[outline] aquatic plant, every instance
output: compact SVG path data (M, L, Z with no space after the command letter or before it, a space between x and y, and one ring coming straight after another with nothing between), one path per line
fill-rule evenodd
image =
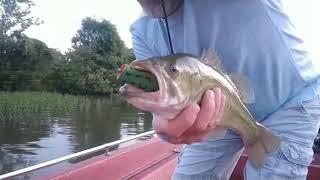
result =
M90 98L83 96L64 95L59 93L39 92L0 92L0 119L21 116L26 116L27 114L40 113L70 112L71 110L80 106L87 103L90 99Z

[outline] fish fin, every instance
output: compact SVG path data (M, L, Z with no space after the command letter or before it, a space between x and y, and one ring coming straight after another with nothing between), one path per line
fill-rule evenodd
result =
M253 145L250 146L246 148L246 149L248 156L249 161L255 166L257 167L261 167L262 166L264 162L266 157L266 153L264 147L259 140L258 142Z
M214 50L210 49L204 49L200 58L201 61L207 65L216 69L222 72L223 71L222 66L221 60L219 58L217 54Z
M276 151L279 147L281 143L281 141L279 137L274 134L269 130L261 125L259 125L259 126L261 133L261 141L265 148L267 153L270 153Z
M253 104L255 101L255 97L253 89L249 84L250 84L248 79L240 75L234 74L227 75L226 71L225 73L222 67L222 63L220 59L215 51L211 49L205 49L202 54L200 58L201 61L205 64L215 69L220 72L221 72L234 88L240 97L243 102L247 104Z
M276 136L270 131L262 126L259 127L260 135L259 141L258 141L254 144L247 147L246 148L248 156L248 158L252 164L256 166L257 167L261 167L263 164L267 155L267 153L270 153L276 151L279 147L281 143L281 142L280 138Z
M220 138L224 137L227 131L227 129L222 127L215 127L213 130L208 133L207 137L214 138Z
M236 87L234 87L239 95L242 101L247 104L251 104L255 103L255 96L253 88L248 84L250 84L248 79L243 76L235 74L230 74L229 76L231 80L234 84L232 84Z

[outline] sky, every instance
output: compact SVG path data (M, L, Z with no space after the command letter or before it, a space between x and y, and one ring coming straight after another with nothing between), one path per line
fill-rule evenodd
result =
M45 23L39 26L33 26L25 32L28 36L42 40L51 48L55 48L65 52L71 47L71 39L80 27L82 19L87 16L92 16L98 18L103 18L108 20L117 27L119 35L125 43L127 47L132 47L131 42L131 36L129 31L129 27L134 20L138 17L141 12L141 8L136 0L34 0L36 6L32 10L33 15L41 18ZM319 0L284 0L286 9L307 43L309 49L320 57L320 46L318 45L320 41L320 11L318 11L320 3Z
M136 0L32 0L35 2L36 6L32 8L32 14L45 22L39 26L34 26L27 30L26 33L29 37L36 38L44 42L51 48L55 48L60 50L63 52L67 51L71 46L71 38L75 35L77 30L81 28L81 22L84 17L91 16L89 17L103 18L108 20L115 25L121 38L125 43L127 47L132 47L131 42L131 36L129 30L130 24L141 14L141 8L139 4Z

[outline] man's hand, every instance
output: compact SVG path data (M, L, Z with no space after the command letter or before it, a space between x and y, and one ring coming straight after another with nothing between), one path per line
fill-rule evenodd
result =
M222 116L224 108L225 102L225 96L221 92L219 88L212 90L207 90L201 102L200 107L196 104L190 106L185 109L174 119L169 120L165 119L154 119L154 128L157 133L164 139L169 142L175 144L191 144L191 143L203 141L209 131L214 131L214 129L219 122Z

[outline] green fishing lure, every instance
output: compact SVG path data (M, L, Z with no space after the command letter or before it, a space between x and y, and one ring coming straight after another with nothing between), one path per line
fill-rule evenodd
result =
M124 84L126 83L134 85L134 86L144 90L144 91L149 92L154 92L159 90L159 88L157 80L155 76L151 73L146 71L135 69L134 68L130 66L125 64L124 66L123 64L117 73L117 79L119 84Z

